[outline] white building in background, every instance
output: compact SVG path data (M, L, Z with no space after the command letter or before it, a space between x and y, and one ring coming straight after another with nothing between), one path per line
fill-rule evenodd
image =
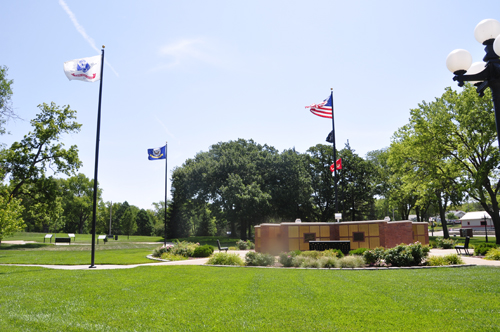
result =
M449 210L451 211L447 211L446 214L451 213L452 213L459 219L463 217L466 213L466 212L459 210Z
M484 231L485 226L480 223L486 220L486 226L488 230L494 230L494 226L491 218L487 212L483 211L476 211L474 212L467 212L464 216L460 218L462 228L469 228L480 231Z

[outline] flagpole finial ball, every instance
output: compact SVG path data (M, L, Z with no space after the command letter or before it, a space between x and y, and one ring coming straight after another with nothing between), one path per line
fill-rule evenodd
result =
M103 50L105 47L105 45L102 45Z

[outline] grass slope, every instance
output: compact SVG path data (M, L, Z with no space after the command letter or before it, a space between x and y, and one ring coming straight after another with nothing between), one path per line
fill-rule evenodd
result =
M142 267L128 270L104 270L62 271L31 267L12 267L0 266L0 330L11 331L265 331L465 331L498 331L500 324L500 268L483 267L372 271L233 268L182 266Z

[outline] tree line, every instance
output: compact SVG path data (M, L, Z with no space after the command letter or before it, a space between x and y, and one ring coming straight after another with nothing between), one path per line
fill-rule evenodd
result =
M397 220L407 220L410 214L417 214L417 221L427 221L428 217L438 215L446 221L446 212L450 207L468 209L484 209L492 218L499 242L500 220L497 197L500 186L498 169L500 157L496 140L495 122L490 91L481 99L470 84L460 92L447 88L442 96L431 102L423 102L410 111L410 122L395 132L389 147L367 153L365 157L358 156L348 143L336 153L344 165L337 177L337 199L342 221L383 219L386 215ZM240 139L211 145L208 151L198 153L172 171L172 200L167 207L167 236L172 238L196 235L224 235L228 232L245 240L253 236L253 226L267 222L276 223L300 219L304 222L334 222L335 206L334 178L330 170L334 148L327 144L317 144L304 152L288 149L281 152L271 146L249 140ZM92 209L93 181L77 172L81 164L76 146L66 147L61 141L62 135L79 132L81 125L76 122L76 112L69 107L43 103L38 106L40 113L31 121L32 129L22 140L0 150L0 176L3 180L0 189L0 237L17 229L32 231L59 231L79 233L89 233ZM109 233L110 217L112 234L163 235L165 202L152 203L153 209L144 210L126 203L103 202L100 188L98 196L97 233ZM12 80L6 79L7 67L0 67L0 134L5 134L8 120L17 116L12 110L10 101ZM443 223L445 237L449 236L446 223Z

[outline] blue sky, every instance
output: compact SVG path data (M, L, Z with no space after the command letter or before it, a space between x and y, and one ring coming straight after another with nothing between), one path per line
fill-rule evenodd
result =
M78 112L78 121L83 124L81 132L62 139L67 146L78 145L83 166L80 171L93 179L97 111L99 84L68 80L63 71L63 61L98 55L102 44L106 46L103 86L99 178L105 201L124 202L146 208L164 198L165 162L147 160L147 149L164 145L168 140L168 174L200 151L207 151L212 144L242 138L273 146L280 151L295 147L300 153L319 143L324 143L332 122L312 115L304 106L323 101L334 88L336 139L338 150L348 141L358 155L389 146L392 134L407 122L410 109L441 95L447 86L457 87L445 65L447 54L458 47L470 50L474 61L480 61L484 54L483 47L474 38L473 31L478 22L487 18L500 19L500 1L486 1L476 4L469 1L125 1L19 0L3 2L0 14L0 64L9 67L8 76L14 80L12 101L16 111L25 121L8 122L11 135L0 137L0 142L10 144L21 139L30 129L29 122L38 111L37 105L44 102L70 106Z

